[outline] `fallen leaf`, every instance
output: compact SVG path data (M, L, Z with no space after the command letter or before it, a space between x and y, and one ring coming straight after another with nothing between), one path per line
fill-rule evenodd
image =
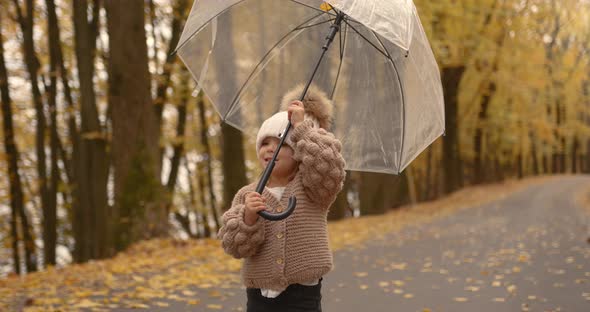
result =
M515 285L510 285L507 287L507 291L512 294L514 294L516 292L517 288Z
M222 295L220 291L216 290L212 290L207 294L211 297L221 297Z
M527 262L529 260L528 256L524 255L521 254L518 258L518 261L521 262Z
M72 306L72 307L77 308L90 308L99 307L102 305L100 304L88 299L83 299L83 300Z
M399 270L405 270L407 265L407 263L391 263L391 265L390 265L392 269Z
M392 283L397 286L400 287L404 286L405 282L400 280L394 280Z
M468 299L464 297L455 297L453 300L457 302L464 302L468 301Z
M195 292L188 290L184 290L183 289L182 294L188 297L191 297L196 295L196 292Z
M142 303L140 303L134 302L136 303L132 303L128 306L131 308L138 309L146 309L150 308L150 306Z

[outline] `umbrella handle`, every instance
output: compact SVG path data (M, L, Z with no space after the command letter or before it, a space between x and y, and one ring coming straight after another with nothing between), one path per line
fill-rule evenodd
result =
M296 197L292 195L289 199L287 210L281 213L277 214L273 214L266 211L262 211L258 212L259 215L264 218L270 221L278 221L286 218L291 215L294 211L296 206Z
M265 169L263 174L257 186L256 191L257 193L262 194L263 191L269 179L274 168L276 159L280 150L284 143L288 133L292 126L290 120L288 124L281 137L281 139L275 152L272 158ZM289 199L287 210L281 213L277 214L272 214L268 212L264 211L257 212L260 216L270 221L278 221L286 218L292 214L296 206L296 199L293 195Z

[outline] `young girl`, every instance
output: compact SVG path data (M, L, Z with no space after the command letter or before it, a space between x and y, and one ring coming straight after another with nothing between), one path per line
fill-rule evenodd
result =
M345 174L340 142L330 133L326 131L330 124L332 105L324 93L314 87L310 88L303 102L296 100L303 90L301 86L289 92L283 97L283 105L287 110L275 114L263 123L257 135L256 150L261 165L265 167L271 159L278 145L280 135L291 120L292 127L277 157L276 165L262 195L255 192L257 181L242 188L235 196L231 207L223 216L223 223L218 236L226 253L236 258L245 258L241 277L247 289L247 312L272 311L321 311L321 278L332 269L333 262L328 240L327 223L328 209L342 188ZM256 214L262 210L279 213L285 209L290 196L297 196L297 206L292 215L280 221L268 221Z

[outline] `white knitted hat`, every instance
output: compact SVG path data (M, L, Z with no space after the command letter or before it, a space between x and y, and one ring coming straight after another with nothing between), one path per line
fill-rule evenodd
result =
M305 110L305 120L309 119L313 120L314 127L320 127L325 129L329 128L331 124L332 102L327 98L326 94L316 87L311 85L303 101ZM267 137L275 137L280 139L282 134L288 125L288 111L282 111L275 114L263 122L258 132L256 142L256 151L258 154L262 141ZM294 100L298 100L298 98L303 91L303 85L299 85L285 94L282 101L283 109L287 109L289 104ZM294 145L290 138L290 134L293 130L292 128L284 142L294 149Z
M258 152L261 146L263 140L268 137L274 137L280 139L282 134L285 130L289 122L288 117L288 111L282 111L275 114L263 122L261 127L258 132L256 142L256 152ZM292 127L286 137L285 143L294 149L294 145L290 137L293 130ZM313 120L314 127L319 127L319 123L316 118L308 114L305 114L305 120L309 119Z

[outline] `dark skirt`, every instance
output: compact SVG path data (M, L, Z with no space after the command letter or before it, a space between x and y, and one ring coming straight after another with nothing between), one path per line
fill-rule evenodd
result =
M247 288L247 312L321 312L321 279L318 284L313 286L306 286L299 284L294 284L290 285L280 294L275 298L268 298L261 295L261 290L257 288Z

